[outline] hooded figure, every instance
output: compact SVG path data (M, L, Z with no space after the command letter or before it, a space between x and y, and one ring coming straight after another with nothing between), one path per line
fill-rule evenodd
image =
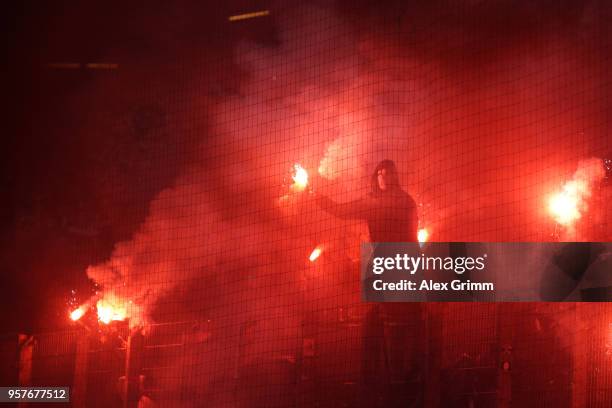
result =
M371 179L371 191L366 197L346 203L337 203L325 196L319 196L319 204L322 209L337 217L345 219L362 219L367 221L371 242L418 242L417 235L418 225L417 208L414 199L401 188L396 167L392 160L384 160L377 165Z
M400 406L406 406L420 399L416 395L397 395L391 400L390 384L391 362L400 362L401 379L406 382L410 377L408 369L418 373L418 368L413 364L403 362L415 360L410 354L409 340L406 327L417 327L420 320L420 309L418 304L402 303L374 303L364 317L362 339L362 377L360 406L368 407L385 406L392 402ZM396 167L392 160L384 160L377 165L371 179L371 191L367 196L347 203L337 203L325 196L318 196L318 204L324 210L337 217L347 219L361 219L367 222L371 243L398 242L417 242L418 221L416 204L412 197L401 188ZM412 320L414 324L407 326L402 326L393 333L386 336L385 321L394 320L393 315L399 316L408 321ZM392 356L390 350L396 350Z

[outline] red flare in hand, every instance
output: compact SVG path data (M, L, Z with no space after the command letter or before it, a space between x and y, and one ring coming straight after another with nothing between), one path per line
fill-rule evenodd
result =
M429 237L429 233L427 229L423 228L424 229L419 229L417 235L418 241L421 243L427 242L427 241Z
M71 320L76 321L77 321L84 315L87 310L87 309L86 305L83 305L81 306L70 313L70 316Z
M322 248L321 246L317 246L312 252L309 257L310 262L314 262L321 254L323 249Z
M307 187L309 178L308 172L299 164L295 164L294 167L295 172L292 176L294 183L291 188L296 191L303 191Z

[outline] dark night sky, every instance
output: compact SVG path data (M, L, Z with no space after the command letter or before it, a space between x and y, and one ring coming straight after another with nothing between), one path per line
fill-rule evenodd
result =
M224 72L215 71L203 74L212 92L231 94L237 92L237 83L249 74L232 64L232 51L237 42L248 39L267 47L276 47L278 42L274 13L284 11L268 1L181 2L148 2L141 7L123 2L104 2L94 5L88 2L17 2L3 12L2 23L8 65L6 102L8 145L3 151L3 185L7 186L2 213L2 271L0 285L0 331L7 332L51 329L65 324L65 302L74 288L85 294L89 286L84 270L88 265L108 258L115 242L129 238L145 218L147 205L160 190L172 184L194 146L194 140L154 129L163 127L164 114L154 102L136 105L126 115L131 131L127 140L122 133L105 135L104 141L84 134L91 112L113 112L115 103L112 98L90 101L79 116L65 114L75 111L75 96L99 81L111 81L116 72L106 71L49 69L45 64L57 62L100 62L117 63L122 73L148 84L163 83L168 87L173 77L166 76L169 69L190 59L196 48L200 58L227 62ZM436 35L442 48L434 50L416 47L413 52L446 59L449 69L459 65L486 64L497 59L499 51L527 41L534 48L545 33L568 29L569 38L590 2L548 0L537 2L474 2L471 14L447 1L415 5L405 2L339 1L334 8L339 17L359 29L375 33L386 30L396 21L414 20L414 43L418 45ZM227 16L245 11L272 9L272 16L229 25ZM456 31L468 32L473 40L467 48L457 48L450 41ZM126 89L121 101L117 106L129 106L130 90ZM102 152L121 159L106 166ZM169 143L179 147L172 154L164 154ZM418 30L423 27L438 27L438 30Z

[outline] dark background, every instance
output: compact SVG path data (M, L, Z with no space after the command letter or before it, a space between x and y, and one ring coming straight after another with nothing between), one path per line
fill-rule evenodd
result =
M2 169L3 198L1 225L2 249L0 284L0 326L4 332L42 330L60 327L66 323L65 313L72 289L79 290L84 298L92 288L84 272L86 267L109 256L115 242L129 238L145 217L147 205L159 190L171 184L180 164L177 158L163 154L168 142L182 148L181 156L190 148L189 141L177 140L178 135L165 133L155 135L156 141L149 137L150 129L163 125L164 113L155 103L137 100L126 114L131 132L107 134L101 139L87 133L87 121L91 112L108 109L120 95L109 95L107 100L93 100L75 116L73 96L97 81L112 78L117 73L107 70L50 68L49 63L113 63L144 81L153 77L163 82L163 66L186 57L197 47L209 57L221 59L230 57L233 43L247 36L265 43L274 43L274 26L269 19L248 21L238 26L227 25L227 16L252 8L254 2L185 2L179 5L157 2L129 5L122 2L86 3L76 1L34 2L12 2L2 13L3 42L5 46L5 127ZM121 195L108 192L118 186L124 187Z

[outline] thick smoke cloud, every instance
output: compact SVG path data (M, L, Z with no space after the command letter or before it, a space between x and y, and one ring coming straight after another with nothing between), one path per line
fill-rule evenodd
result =
M324 296L326 290L339 293L366 231L361 223L340 221L319 212L306 193L290 192L291 172L296 162L310 171L313 188L341 202L358 197L366 192L370 172L378 161L389 157L397 162L403 186L418 201L422 226L429 229L433 240L541 241L549 239L556 226L545 203L549 194L572 176L580 160L600 156L610 144L600 126L602 111L600 101L607 75L601 60L584 50L571 35L545 30L535 32L537 41L530 45L527 38L486 37L491 33L458 26L416 24L407 10L397 25L365 26L348 21L329 8L311 7L283 11L274 17L278 27L278 45L244 42L233 50L233 61L242 71L236 93L213 98L211 103L202 104L197 74L191 78L185 111L207 109L208 133L173 186L154 197L145 221L131 239L117 244L108 261L89 267L87 275L101 286L104 293L126 302L133 326L182 318L211 319L216 325L216 339L198 345L195 359L216 370L201 368L198 384L168 384L173 387L195 388L231 377L237 366L260 360L291 359L300 328L300 315L310 309L321 309L343 301L359 302L357 292L349 290L343 299ZM326 249L320 264L308 263L309 252L322 242ZM566 22L576 30L590 26L589 8L579 20ZM248 330L253 343L240 355L241 331ZM320 292L303 291L303 283L318 278ZM483 54L471 55L468 49L475 43ZM175 119L190 120L190 114L176 113ZM181 131L198 133L198 129L181 126ZM180 363L170 378L180 378ZM213 62L221 73L224 62ZM585 30L587 38L598 33ZM230 363L239 354L240 363ZM451 45L439 41L453 39Z

